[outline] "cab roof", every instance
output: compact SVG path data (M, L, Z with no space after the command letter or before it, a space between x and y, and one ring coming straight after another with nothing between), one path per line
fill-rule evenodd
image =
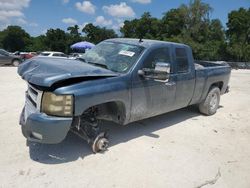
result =
M184 44L179 43L171 42L156 40L145 39L141 39L143 41L141 42L140 43L140 39L133 38L114 38L112 39L108 39L104 41L115 42L125 43L128 44L141 46L145 48L148 48L153 45L162 44L166 44L170 45L171 44L176 46L185 47L190 47Z

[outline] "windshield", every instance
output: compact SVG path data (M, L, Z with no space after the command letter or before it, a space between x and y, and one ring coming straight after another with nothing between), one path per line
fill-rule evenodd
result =
M132 45L123 43L111 42L101 42L92 49L87 51L83 56L82 58L88 63L92 63L96 65L101 65L106 68L115 72L123 73L128 71L132 66L138 59L144 48L140 46Z
M3 55L7 55L8 57L9 54L10 53L2 49L0 49L0 53Z

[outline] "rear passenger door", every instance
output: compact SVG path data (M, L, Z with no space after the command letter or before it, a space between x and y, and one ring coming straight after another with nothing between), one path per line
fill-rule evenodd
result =
M177 46L173 48L174 52L175 70L176 90L175 108L177 109L179 108L186 107L189 103L192 98L195 85L195 72L193 68L193 63L192 50L187 47L183 46Z

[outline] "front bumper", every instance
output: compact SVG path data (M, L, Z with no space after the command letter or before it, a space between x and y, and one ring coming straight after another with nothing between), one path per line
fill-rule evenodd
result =
M72 122L72 118L68 118L60 117L49 116L43 113L41 113L37 112L29 114L25 119L25 106L20 117L20 124L22 128L22 132L23 134L27 139L27 140L41 143L52 144L60 143L66 136L68 132L70 129Z

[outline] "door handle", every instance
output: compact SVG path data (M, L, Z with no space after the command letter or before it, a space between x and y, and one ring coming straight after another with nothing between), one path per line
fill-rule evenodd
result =
M177 84L174 82L166 82L165 85L168 86L175 86Z

